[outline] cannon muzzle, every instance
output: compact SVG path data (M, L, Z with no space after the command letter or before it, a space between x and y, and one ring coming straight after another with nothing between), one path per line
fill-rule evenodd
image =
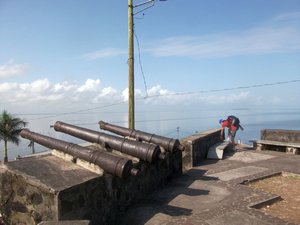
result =
M28 139L39 144L51 149L55 149L71 155L75 158L83 159L88 162L93 163L101 167L105 171L109 173L117 176L121 178L126 178L132 175L134 176L138 174L139 171L133 167L132 161L127 159L116 156L103 151L94 150L74 144L53 138L33 132L27 129L23 129L20 134L24 138Z
M117 134L125 137L126 136L134 138L138 140L143 141L150 143L156 144L162 146L165 150L170 152L174 152L178 150L182 151L184 150L184 146L180 144L179 140L177 139L169 138L153 134L148 133L141 131L127 128L115 125L110 124L100 120L99 124L100 128Z
M137 142L133 140L128 139L99 132L76 126L59 121L54 124L54 130L61 132L71 135L89 142L101 144L102 146L110 148L124 153L138 158L151 163L156 161L160 158L164 158L164 156L161 152L159 146L146 143Z

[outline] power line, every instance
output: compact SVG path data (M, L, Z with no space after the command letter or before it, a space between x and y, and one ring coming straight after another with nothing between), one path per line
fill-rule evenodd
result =
M148 94L148 91L145 77L141 61L140 48L139 41L137 36L135 32L134 31L134 35L136 39L138 48L139 62L140 67L143 78L145 88L146 96L147 98Z
M257 88L269 86L273 86L300 82L300 80L291 80L287 81L283 81L275 82L271 83L257 84L246 86L242 86L229 88L219 89L203 90L187 92L179 92L164 94L153 95L149 96L136 98L138 100L144 100L148 98L162 97L169 96L191 95L197 94L210 93L226 91L238 90L245 89ZM101 106L90 108L79 110L54 114L48 115L50 116L46 116L30 119L30 121L52 118L59 116L69 115L73 114L77 114L94 110L98 109L109 108L109 107L123 104L127 102L127 100L123 100L121 101ZM45 113L39 113L41 114L36 113L31 115L45 115ZM135 122L139 122L141 121L137 121Z
M238 90L245 89L258 88L262 87L280 85L284 84L295 83L300 82L300 80L292 80L288 81L281 81L272 83L256 84L248 86L242 86L229 88L219 89L203 90L187 92L178 92L165 94L161 95L162 94L148 96L147 98L160 97L166 96L183 95L189 95L198 94L209 93L227 91Z
M137 120L134 122L139 123L156 122L160 122L177 121L194 120L209 119L218 118L221 116L204 116L206 117L201 116L198 116L194 117L181 117L160 119L153 119L141 120ZM78 126L83 125L94 125L98 123L98 120L97 122L81 123L80 123L73 124ZM128 121L110 121L110 123L116 124L125 123Z
M116 105L119 105L124 103L128 101L122 100L124 101L118 101L120 102L110 104L97 107L91 108L80 110L73 111L61 113L56 114L48 116L35 118L33 119L31 119L31 121L36 120L51 118L59 116L74 114L78 114L84 112L90 111L92 110L101 109L109 107Z

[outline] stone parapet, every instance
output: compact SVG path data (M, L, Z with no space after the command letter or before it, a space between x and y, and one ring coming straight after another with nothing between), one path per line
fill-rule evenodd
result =
M207 131L206 131L189 136L180 140L181 144L185 146L185 151L181 154L183 154L182 164L183 162L183 170L188 170L198 164L203 160L206 159L208 152L209 148L220 141L220 133L221 129L212 129Z
M282 142L295 143L300 143L300 131L298 130L293 130L275 129L262 129L261 132L261 140L265 140Z

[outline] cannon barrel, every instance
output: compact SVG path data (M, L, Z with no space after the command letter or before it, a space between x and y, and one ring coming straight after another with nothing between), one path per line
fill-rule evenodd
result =
M132 175L134 176L138 174L139 171L137 169L133 168L133 164L131 160L123 158L110 154L106 152L102 152L98 150L94 150L74 144L53 138L33 132L27 129L23 129L20 134L24 138L28 139L39 144L49 148L59 150L65 153L72 155L73 157L82 159L88 162L93 163L101 167L105 171L109 173L117 176L121 178L126 178Z
M176 152L174 151L179 150L183 151L184 150L184 146L180 144L180 143L178 139L169 138L137 130L127 128L107 123L103 121L100 121L99 124L101 129L103 129L117 134L123 136L127 136L150 143L156 144L161 146L167 151L172 152Z
M128 139L99 132L76 126L59 121L54 124L54 130L61 132L71 135L89 142L96 143L100 144L104 146L124 153L138 158L151 163L155 161L159 158L164 158L164 156L161 152L159 146L146 143L137 142L133 140Z

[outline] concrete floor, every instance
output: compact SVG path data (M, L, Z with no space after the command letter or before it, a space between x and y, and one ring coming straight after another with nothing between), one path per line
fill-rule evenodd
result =
M251 180L261 178L282 172L289 172L300 174L300 155L291 155L283 152L267 151L256 151L247 146L239 145L236 151L228 151L224 153L224 159L220 160L206 160L163 188L158 190L145 201L136 205L128 210L119 220L117 224L143 225L141 224L154 225L162 224L169 225L173 224L196 225L259 225L292 224L278 218L266 215L251 206L264 202L270 199L278 197L271 194L252 189L242 183Z

